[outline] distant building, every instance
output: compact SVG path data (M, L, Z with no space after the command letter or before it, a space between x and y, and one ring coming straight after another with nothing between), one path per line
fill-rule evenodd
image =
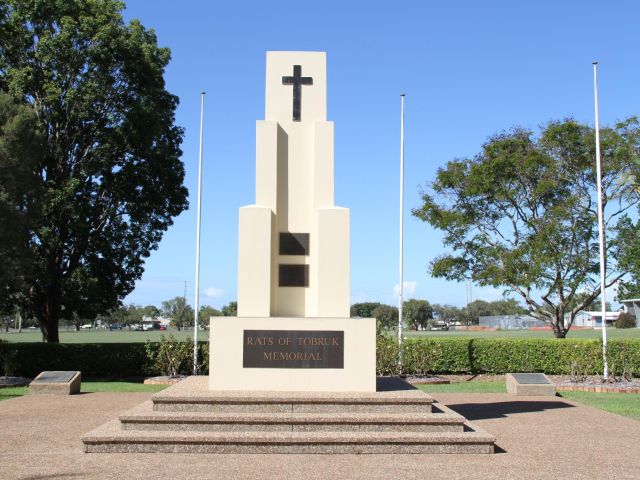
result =
M528 315L497 315L493 316L479 316L479 325L482 326L507 330L518 329L527 329L533 327L542 327L546 326L544 322Z
M600 311L580 311L575 315L573 326L576 327L581 327L602 328L602 315ZM614 324L621 312L606 312L606 326L612 326Z
M629 299L625 300L620 300L624 307L625 312L635 316L636 323L640 328L640 299Z

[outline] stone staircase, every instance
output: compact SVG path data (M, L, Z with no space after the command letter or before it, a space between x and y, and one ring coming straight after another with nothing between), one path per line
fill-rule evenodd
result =
M104 425L88 433L82 438L85 452L125 453L130 452L203 453L493 453L495 439L469 422L462 416L439 404L434 405L431 397L396 378L378 378L378 392L372 393L345 392L341 393L208 391L208 377L191 377L152 396L151 400L143 403Z

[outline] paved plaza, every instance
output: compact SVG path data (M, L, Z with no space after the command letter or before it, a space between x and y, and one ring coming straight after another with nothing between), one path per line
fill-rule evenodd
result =
M497 437L498 452L493 455L206 455L184 454L84 454L80 439L83 434L150 398L148 393L88 393L68 397L52 396L27 396L0 402L0 470L2 479L174 479L248 479L285 478L310 480L315 478L368 479L481 479L485 478L516 479L640 479L640 462L637 456L640 422L585 406L557 397L516 397L505 394L433 394L436 400L460 413Z

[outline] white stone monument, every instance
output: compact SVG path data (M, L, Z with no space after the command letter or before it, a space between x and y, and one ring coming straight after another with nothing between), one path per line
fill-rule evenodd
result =
M375 391L375 319L350 319L349 266L349 209L334 206L334 187L333 122L326 121L326 56L324 52L268 52L266 66L266 93L265 120L258 121L256 127L256 204L240 208L239 220L238 297L238 317L212 317L210 335L210 390L354 391Z

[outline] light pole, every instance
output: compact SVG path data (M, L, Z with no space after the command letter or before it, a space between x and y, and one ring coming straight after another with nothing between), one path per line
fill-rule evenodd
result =
M598 218L599 234L600 266L601 301L602 331L603 348L602 352L603 356L603 376L606 381L608 378L607 341L606 318L606 298L605 294L606 284L606 261L603 200L602 183L602 173L599 128L598 94L597 83L597 69L598 61L593 62L594 84L595 118L596 165L597 177Z
M195 280L194 318L194 355L193 373L195 376L198 372L198 331L199 309L200 270L200 248L201 226L201 213L202 179L203 142L204 103L205 92L204 90L201 94L200 136L198 168L198 186L197 209L196 242L196 257Z

